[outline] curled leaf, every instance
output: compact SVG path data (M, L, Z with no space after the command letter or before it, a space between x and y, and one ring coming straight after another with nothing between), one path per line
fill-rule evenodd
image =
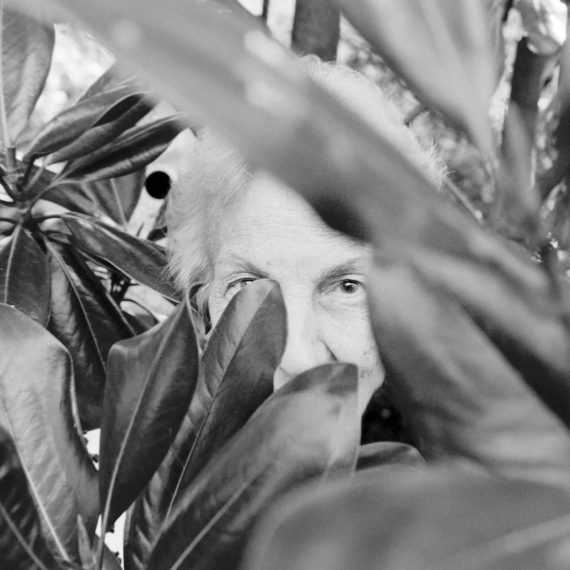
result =
M100 468L100 500L108 510L108 516L103 519L110 524L130 505L145 486L164 457L179 428L195 388L198 374L198 348L187 304L182 302L167 320L137 337L114 344L109 359L109 371L105 390L104 411L101 435Z
M62 345L40 325L16 309L0 304L0 424L11 436L17 449L20 460L29 482L34 501L40 515L43 532L52 552L65 561L78 561L76 516L81 515L89 532L94 533L98 512L97 475L88 454L79 437L72 413L72 390L73 372L69 355Z
M134 336L134 332L124 317L122 312L107 292L103 285L79 255L70 247L51 242L46 242L51 270L52 281L51 314L47 329L68 349L74 365L75 387L79 414L83 429L94 429L100 427L108 356L112 345L121 340Z
M167 258L164 249L155 243L137 238L126 232L102 223L92 218L65 213L62 217L72 234L72 243L96 261L105 265L132 279L157 291L169 299L175 300L179 297L170 284L166 271Z
M185 127L180 117L171 117L163 119L159 119L147 125L132 128L113 142L83 157L77 159L69 163L59 176L59 180L74 180L89 181L124 176L139 170L160 156L172 141Z
M45 125L32 143L23 160L28 160L32 157L47 155L62 148L76 140L91 127L95 125L114 106L123 100L131 101L132 87L128 86L119 86L108 91L100 93L79 102L60 113Z

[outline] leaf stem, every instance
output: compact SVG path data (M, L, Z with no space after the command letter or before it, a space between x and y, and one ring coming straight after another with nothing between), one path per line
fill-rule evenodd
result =
M4 89L3 61L1 49L3 43L4 7L4 0L0 0L0 133L2 137L2 149L7 153L9 148L12 146L8 130Z
M261 17L262 21L267 23L269 9L269 5L270 1L268 0L263 0Z
M116 182L114 178L110 178L110 183L114 199L116 203L120 218L123 229L127 232L128 226L128 222L119 194Z
M7 182L3 175L0 175L0 184L5 191L11 199L15 202L16 202L16 196L14 192L10 186Z
M22 179L22 186L24 189L27 183L27 182L31 175L34 165L36 157L31 155L30 159L27 164L26 164L24 173Z
M463 193L459 187L450 179L446 177L443 183L443 188L456 199L466 212L476 221L478 225L482 225L482 217L480 212L474 208L468 199Z

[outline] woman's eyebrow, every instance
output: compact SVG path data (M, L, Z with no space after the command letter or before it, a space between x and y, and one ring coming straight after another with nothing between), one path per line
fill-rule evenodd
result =
M260 277L266 275L263 271L248 260L238 256L233 255L229 255L223 260L226 267L224 273L236 272L234 271L238 270L241 272L251 273Z
M349 274L359 273L363 273L366 267L367 257L359 256L336 265L323 271L320 277L320 282L329 282L344 277Z

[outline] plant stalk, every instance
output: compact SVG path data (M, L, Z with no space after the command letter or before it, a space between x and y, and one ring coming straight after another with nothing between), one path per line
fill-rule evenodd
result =
M8 129L4 88L3 59L1 50L0 53L0 133L2 137L2 149L8 157L8 150L12 145ZM4 21L4 0L0 0L0 51L3 44L3 39L4 35L3 31Z

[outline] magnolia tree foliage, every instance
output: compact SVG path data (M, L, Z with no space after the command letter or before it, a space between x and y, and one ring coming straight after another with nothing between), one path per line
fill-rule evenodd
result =
M570 506L570 353L567 346L570 316L563 247L555 248L567 220L569 50L562 37L548 32L550 2L520 3L530 36L519 46L508 110L501 133L493 132L487 111L503 65L501 27L512 2L497 0L339 0L334 4L422 101L466 135L487 163L495 185L492 213L484 220L443 199L405 154L303 74L292 55L273 40L263 24L232 3L135 0L12 0L3 8L1 125L0 284L0 563L6 568L121 568L94 530L99 516L103 533L127 510L124 562L125 569L432 568L567 568ZM404 416L415 448L395 441L360 445L356 368L341 362L309 370L273 394L272 379L287 340L284 302L277 284L261 279L235 296L201 351L191 322L192 298L179 298L165 277L163 248L123 229L139 197L144 166L160 154L183 127L200 124L214 127L255 162L297 190L333 228L370 241L375 250L368 295L371 321L396 404ZM117 57L120 68L108 70L76 103L33 133L23 136L49 70L54 20L76 21L102 39ZM554 86L558 120L551 140L557 158L544 177L534 171L540 98L545 81ZM161 324L125 312L122 301L132 282L153 288L176 306ZM97 472L80 438L83 429L101 426L100 460ZM169 99L182 114L157 119L151 114L157 95ZM504 218L527 249L509 243L496 232Z

